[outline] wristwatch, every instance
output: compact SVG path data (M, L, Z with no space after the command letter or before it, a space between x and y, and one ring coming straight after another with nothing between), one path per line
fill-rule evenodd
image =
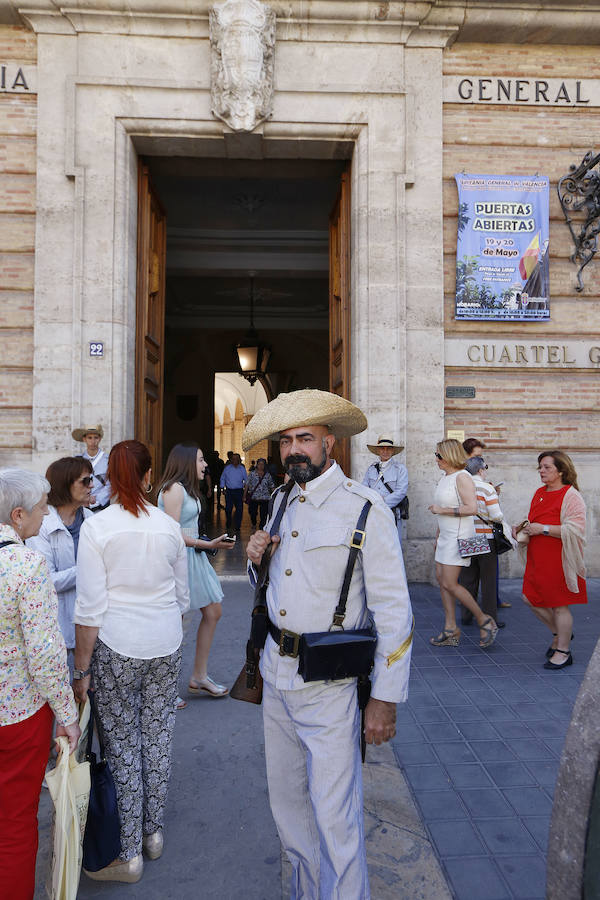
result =
M91 668L84 670L86 671L75 668L73 672L73 680L79 680L83 679L87 677L91 674Z
M543 535L546 536L550 536L550 526L546 524L547 525L543 525Z

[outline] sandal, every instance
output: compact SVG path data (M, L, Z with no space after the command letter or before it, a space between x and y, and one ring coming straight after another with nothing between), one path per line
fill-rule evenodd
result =
M214 681L208 674L205 678L193 682L190 680L188 688L191 693L206 693L214 697L223 697L229 694L229 688Z
M456 628L457 629L444 629L438 636L430 638L430 643L435 646L458 646L460 638L460 629Z
M546 649L545 655L547 659L550 659L554 653L558 649L550 645L547 650ZM553 633L553 637L558 637L557 633ZM571 638L572 641L574 638L574 633L572 633ZM562 653L564 651L558 651Z
M482 649L487 649L493 645L498 633L498 627L492 617L488 617L483 624L479 626L480 630L485 632L487 636L479 640L479 647Z
M187 707L187 703L184 699L179 696L177 696L175 704L175 710L179 710L183 709Z

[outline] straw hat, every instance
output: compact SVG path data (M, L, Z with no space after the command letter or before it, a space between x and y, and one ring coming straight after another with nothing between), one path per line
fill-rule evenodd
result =
M368 449L376 455L379 449L384 448L392 449L394 455L400 452L404 449L403 445L395 445L393 439L388 435L382 435L378 437L377 444L367 444Z
M82 442L85 435L91 433L98 434L101 440L104 435L103 429L101 425L91 425L74 429L72 432L72 436L74 440L78 442Z
M282 393L255 414L246 427L242 437L242 448L245 452L261 441L267 439L277 439L282 430L305 425L326 425L337 438L346 438L364 431L367 427L367 419L360 409L349 401L332 393L314 389L305 389L287 393Z

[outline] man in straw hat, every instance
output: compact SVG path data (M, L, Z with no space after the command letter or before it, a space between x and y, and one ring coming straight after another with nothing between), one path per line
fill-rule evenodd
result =
M317 390L303 390L278 396L251 419L242 438L244 451L265 439L278 440L282 464L290 481L276 492L266 530L255 532L246 549L255 574L270 543L267 596L269 630L259 666L264 680L264 719L266 762L271 807L280 838L294 869L291 897L361 900L370 897L364 841L359 709L355 679L307 681L299 674L298 643L302 634L328 631L342 591L351 545L361 544L348 591L344 630L364 628L372 614L377 635L371 697L365 709L365 742L379 744L395 736L396 703L406 701L411 647L411 608L394 518L377 493L346 476L331 456L335 440L362 432L368 424L364 415L354 404L334 394ZM270 535L280 507L286 501L276 537ZM370 508L362 531L357 530L366 506Z
M80 455L91 462L93 470L93 481L92 494L93 504L91 508L94 512L98 512L106 508L110 502L111 489L107 474L108 466L108 454L101 450L99 444L103 437L103 428L100 424L92 426L83 426L72 431L72 436L75 441L85 443L87 449Z
M389 435L380 435L376 444L367 444L368 450L379 457L379 462L373 463L368 467L362 483L379 493L387 506L391 509L394 514L397 526L398 536L401 542L402 534L402 523L401 506L406 497L408 489L408 473L406 468L400 461L398 454L402 451L403 446L397 445Z

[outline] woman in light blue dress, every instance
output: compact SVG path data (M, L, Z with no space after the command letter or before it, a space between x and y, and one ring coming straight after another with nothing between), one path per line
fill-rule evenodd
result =
M219 580L210 563L206 551L213 549L230 549L233 545L225 540L226 534L212 540L204 539L206 498L201 491L200 482L207 467L202 451L196 446L177 444L170 452L159 489L158 506L180 523L187 550L190 599L190 609L201 609L202 616L197 633L194 665L188 686L191 693L205 693L212 697L225 697L229 691L227 687L214 681L207 672L208 658L217 623L221 616L221 604L223 593ZM178 703L179 708L186 704Z

